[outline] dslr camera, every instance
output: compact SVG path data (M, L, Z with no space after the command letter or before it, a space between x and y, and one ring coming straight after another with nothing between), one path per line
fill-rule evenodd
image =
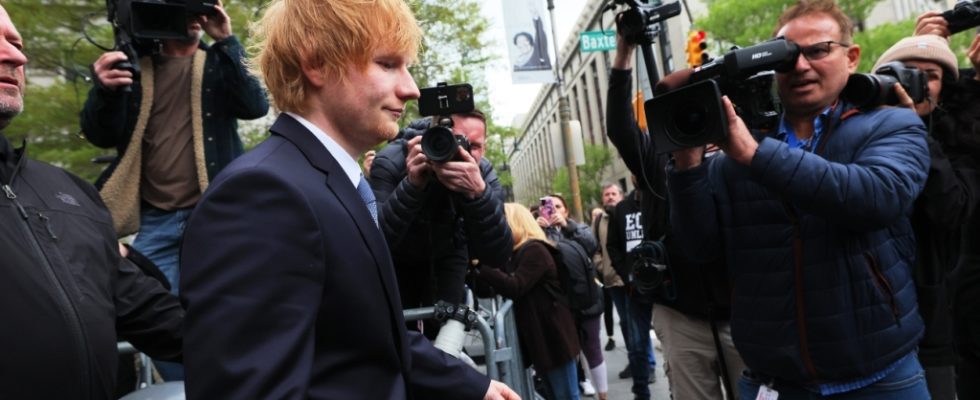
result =
M653 138L658 154L722 141L729 135L727 117L721 99L722 95L728 95L736 111L750 129L773 129L778 124L781 108L777 95L773 92L774 72L786 72L792 69L800 54L800 46L780 37L754 46L733 50L694 70L686 82L680 82L681 86L662 95L656 96L645 103L646 117L650 124L650 134ZM662 82L667 84L672 76L667 76Z
M951 35L980 25L980 0L965 0L957 3L953 8L942 13L943 17L946 21Z
M421 143L423 152L430 161L443 162L457 159L459 147L469 152L470 144L466 136L453 134L453 124L451 114L472 112L474 108L472 85L466 83L453 85L448 85L444 82L440 82L434 87L420 89L420 96L418 101L419 113L423 116L433 116L433 125L424 131Z
M899 105L899 99L894 89L895 83L900 83L915 104L923 101L928 95L927 79L923 72L913 67L907 67L898 60L883 64L873 74L851 74L841 95L843 99L863 109L873 108L884 105Z

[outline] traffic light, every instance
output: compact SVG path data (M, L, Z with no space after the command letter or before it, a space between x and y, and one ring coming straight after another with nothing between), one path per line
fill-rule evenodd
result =
M705 42L705 31L692 31L689 35L686 52L688 57L687 61L689 67L696 67L702 65L708 57L702 52L708 46Z

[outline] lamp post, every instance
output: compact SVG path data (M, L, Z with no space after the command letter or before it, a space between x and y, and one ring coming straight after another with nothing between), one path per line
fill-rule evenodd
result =
M564 89L562 68L560 60L560 49L557 42L556 28L554 14L554 0L547 0L555 52L555 62L557 85L559 97L558 105L560 125L562 132L563 146L565 155L566 167L569 177L569 187L572 195L571 214L577 221L583 221L582 205L577 168L574 155L572 132L570 122L570 106Z

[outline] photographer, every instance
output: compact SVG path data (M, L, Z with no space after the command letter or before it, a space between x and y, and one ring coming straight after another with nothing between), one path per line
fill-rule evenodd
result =
M414 121L402 131L404 136L391 142L376 154L371 168L370 181L379 205L379 221L394 259L403 306L407 308L430 306L439 300L460 305L464 299L464 277L471 260L479 260L483 265L502 266L507 262L514 242L503 214L504 193L491 163L483 158L486 141L486 118L480 111L451 115L453 134L465 136L469 143L469 151L460 147L455 161L431 162L422 150L422 133L433 125L428 118ZM438 327L434 326L425 333L432 339Z
M243 62L244 50L232 32L230 19L219 2L212 16L188 15L186 40L163 39L159 54L141 54L139 61L142 73L137 81L130 70L113 68L114 64L127 60L121 51L103 53L93 65L96 81L81 113L81 128L87 139L96 146L117 149L118 157L101 175L97 183L114 217L117 233L121 236L140 231L133 245L161 267L176 293L178 289L177 253L181 227L212 177L244 150L237 132L237 118L252 119L264 116L269 111L266 97L257 80L247 72ZM199 39L205 31L215 41L210 47ZM132 91L122 90L131 85Z
M857 67L861 48L852 42L853 21L830 0L801 1L783 11L774 34L801 46L792 70L776 73L777 91L784 107L778 129L753 136L726 97L723 101L729 127L726 140L717 143L725 153L704 159L702 146L676 151L668 173L672 231L683 254L695 261L725 259L732 282L732 335L748 369L739 382L742 399L777 395L781 400L833 395L839 399L894 398L929 398L915 350L923 331L911 275L915 244L909 216L928 174L929 154L921 121L912 111L901 108L857 109L839 97L850 75Z
M219 171L243 152L236 119L252 119L264 116L269 109L265 94L256 79L248 73L243 63L244 49L233 34L229 17L218 1L213 15L187 15L187 39L163 39L160 54L141 54L139 60L128 61L141 64L142 74L135 80L132 71L113 68L114 64L128 60L123 52L115 51L102 54L93 65L96 83L89 92L81 117L81 129L88 141L99 147L117 149L118 157L102 174L96 184L113 217L117 234L121 236L138 233L132 245L158 265L171 284L172 293L179 292L178 250L185 223L208 183ZM163 366L164 376L167 380L183 379L179 368ZM205 31L215 42L210 47L199 40ZM131 84L131 91L123 90Z
M925 71L929 77L930 101L911 105L911 99L905 99L906 106L914 107L929 129L928 141L932 160L927 184L917 202L913 222L918 241L918 254L914 274L918 291L920 312L926 323L925 335L920 343L919 356L926 370L926 379L934 399L953 399L953 367L958 361L956 386L960 398L974 398L980 396L980 387L974 378L980 373L980 349L977 305L980 270L975 243L980 240L974 227L978 226L976 209L980 199L980 137L973 128L980 120L980 83L975 72L980 65L980 35L975 35L967 56L974 68L958 69L957 58L943 37L948 38L951 29L943 13L930 10L918 18L914 36L903 39L886 52L876 64L897 60Z
M956 57L949 48L947 40L939 36L929 34L904 38L887 50L871 69L875 72L881 64L899 60L907 67L915 67L926 75L928 86L928 98L916 105L899 84L895 88L904 105L915 110L929 131L927 138L931 160L928 179L922 193L916 201L911 222L917 238L917 249L913 275L916 285L919 309L926 326L925 334L919 344L918 356L924 367L931 397L935 400L952 400L956 398L954 368L956 360L953 338L953 321L948 294L949 284L948 275L955 268L959 257L962 226L974 212L980 191L980 182L977 178L976 157L958 146L952 146L956 141L955 136L965 131L945 109L946 100L956 97L952 92L964 90L956 84L959 74ZM976 103L958 104L949 100L951 108L977 108Z
M652 138L641 131L636 122L631 102L633 92L631 74L636 44L624 39L621 34L617 38L617 50L610 78L607 111L607 130L610 139L637 180L636 185L642 193L639 200L640 222L645 240L666 239L669 274L673 277L674 295L669 297L662 287L643 297L635 290L636 284L631 281L627 305L631 321L637 325L629 331L649 332L651 313L655 322L654 327L663 346L665 370L673 396L678 399L722 399L723 391L719 378L726 373L733 386L744 365L732 342L729 320L729 301L731 294L723 262L715 261L702 264L691 263L677 251L678 243L670 233L665 169L668 159L667 154L659 154ZM628 348L633 378L633 393L639 398L648 398L647 376L652 374L644 374L649 340L648 335L637 335ZM617 271L626 281L632 274L632 262L625 257L625 242ZM734 398L738 398L738 387L732 387Z

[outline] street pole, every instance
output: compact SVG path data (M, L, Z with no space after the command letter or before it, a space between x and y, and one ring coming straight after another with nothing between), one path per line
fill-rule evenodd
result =
M570 122L570 106L564 89L562 67L560 61L560 49L557 41L556 28L554 14L554 0L547 0L549 13L551 22L553 44L555 51L555 68L559 98L559 117L562 134L566 165L569 177L569 185L572 197L572 205L571 214L576 221L584 222L577 167L574 154L572 132Z

